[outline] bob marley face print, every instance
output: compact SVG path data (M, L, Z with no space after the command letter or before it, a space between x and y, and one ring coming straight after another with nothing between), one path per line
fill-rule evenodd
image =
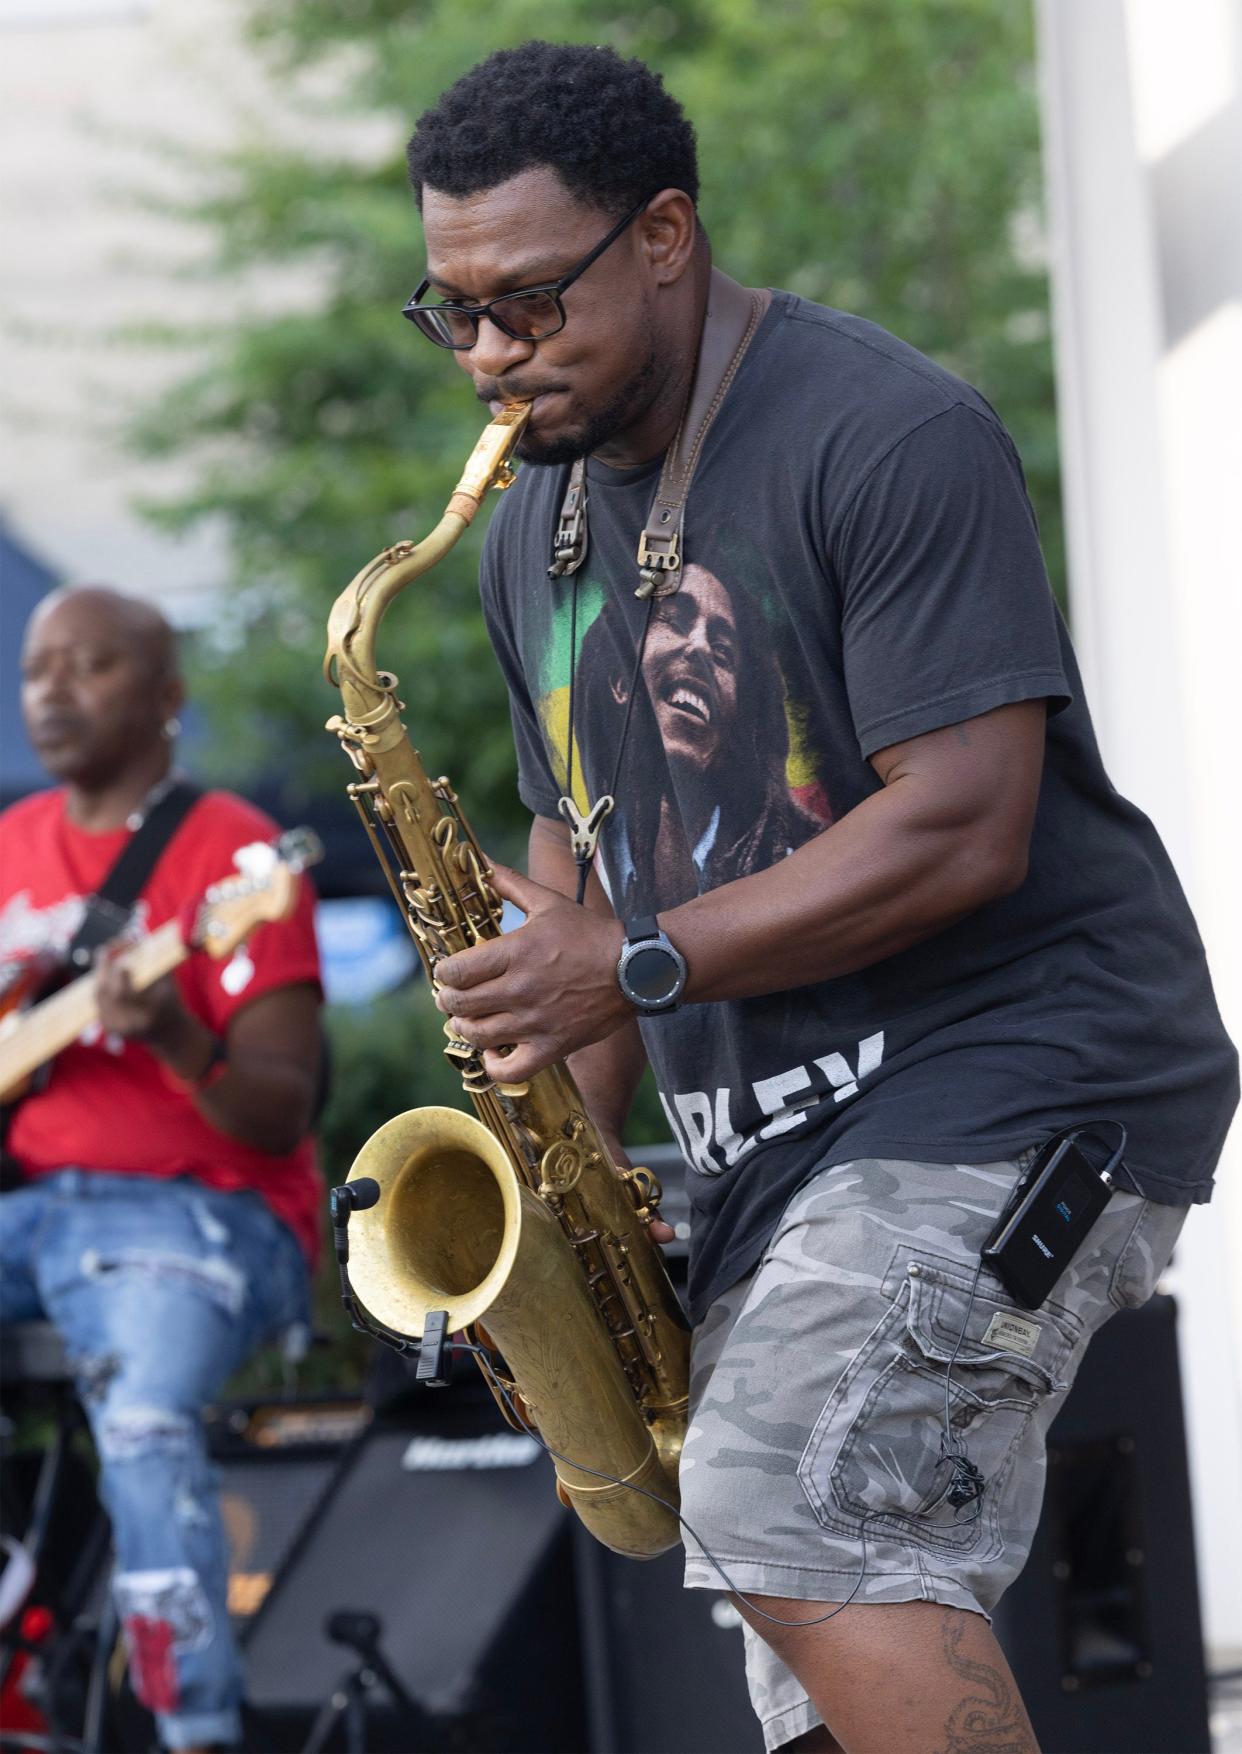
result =
M738 710L738 629L731 596L719 578L701 566L689 566L679 591L659 602L647 640L642 675L669 763L706 776L728 750L734 737Z
M622 909L666 907L776 861L825 826L791 798L787 774L790 740L782 675L762 613L744 589L732 589L709 568L688 565L679 591L655 603L644 652L638 696L633 703L617 789L617 813L600 842L615 904ZM577 674L581 744L593 794L609 786L633 678L636 632L619 596L608 597L582 642Z

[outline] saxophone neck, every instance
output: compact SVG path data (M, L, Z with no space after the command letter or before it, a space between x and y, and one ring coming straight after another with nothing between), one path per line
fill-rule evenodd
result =
M329 617L325 673L329 681L345 689L347 680L372 693L378 678L375 650L379 626L390 604L409 583L438 564L460 539L491 487L506 488L515 477L509 460L530 417L531 404L525 403L503 408L486 427L475 446L440 521L420 543L403 542L385 550L359 572L336 601Z

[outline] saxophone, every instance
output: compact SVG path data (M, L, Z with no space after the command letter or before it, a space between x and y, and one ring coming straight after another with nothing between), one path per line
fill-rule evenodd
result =
M537 1431L556 1459L557 1492L603 1544L633 1557L653 1557L677 1542L677 1471L687 1408L688 1330L678 1300L647 1227L660 1196L649 1170L616 1168L564 1063L555 1063L521 1084L489 1080L479 1052L446 1024L447 1052L479 1117L440 1106L410 1110L388 1121L362 1146L348 1178L374 1177L382 1192L375 1207L355 1212L350 1228L350 1267L355 1291L370 1314L399 1336L421 1337L428 1312L446 1310L448 1331L472 1330L481 1366L509 1423ZM375 668L378 623L399 591L442 559L469 524L489 487L510 485L510 457L531 412L525 403L503 409L482 433L439 525L420 543L401 542L384 551L358 573L330 611L325 674L341 691L343 712L328 720L359 776L348 786L431 982L439 959L500 934L502 903L490 882L491 870L447 777L430 780L402 722L395 675Z

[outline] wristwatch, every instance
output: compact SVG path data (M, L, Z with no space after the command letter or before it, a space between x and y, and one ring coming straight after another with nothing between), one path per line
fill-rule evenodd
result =
M654 1015L674 1010L686 983L688 971L685 959L660 928L654 916L646 916L625 922L625 942L617 966L618 983L625 998L643 1015Z

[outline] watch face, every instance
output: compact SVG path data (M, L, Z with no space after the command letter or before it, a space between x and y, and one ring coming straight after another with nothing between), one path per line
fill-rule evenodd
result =
M659 1002L672 996L677 989L680 971L674 958L662 946L642 946L627 957L625 967L625 983L636 997L646 1002Z

